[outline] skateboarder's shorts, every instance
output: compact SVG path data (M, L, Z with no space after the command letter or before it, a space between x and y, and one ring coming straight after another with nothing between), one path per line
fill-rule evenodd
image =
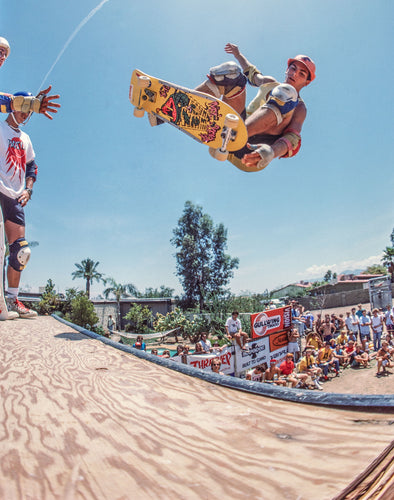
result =
M252 145L259 144L266 144L271 146L275 142L282 136L280 135L259 134L255 134L257 135L252 136L248 139L248 143ZM233 153L235 157L242 159L244 155L253 152L253 150L249 149L246 144L243 148Z
M0 194L0 202L3 214L4 221L8 220L16 224L21 226L25 226L25 219L24 210L20 203L19 203L17 199L10 198L1 193Z

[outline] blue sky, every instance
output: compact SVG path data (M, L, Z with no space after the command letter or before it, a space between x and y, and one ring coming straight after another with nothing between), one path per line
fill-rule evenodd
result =
M394 226L393 125L393 101L390 88L394 75L391 55L393 44L393 2L389 0L334 0L326 3L309 0L297 2L256 0L228 3L212 9L212 2L152 1L147 4L129 0L71 0L67 2L23 0L17 22L13 2L3 2L0 32L11 43L11 56L0 70L2 91L36 90L58 56L64 52L46 80L61 97L61 110L52 122L41 116L33 116L26 128L35 148L40 175L27 210L27 240L39 242L23 275L23 285L36 289L52 278L60 291L72 286L84 287L82 280L71 280L74 264L88 257L100 262L99 271L121 283L133 283L141 290L163 284L182 291L175 270L174 248L169 242L186 200L202 205L205 212L228 229L228 253L241 261L230 286L234 294L245 290L259 292L302 279L322 276L329 268L337 272L377 263ZM230 58L223 49L227 41L237 43L245 55L265 74L283 79L288 57L308 53L316 61L317 79L301 93L308 108L300 153L294 159L276 160L262 172L250 174L239 171L229 163L214 161L206 148L170 126L151 128L146 119L134 119L128 97L129 79L134 68L192 88L202 80L210 67ZM99 6L96 12L67 45L67 41L90 12ZM248 101L254 97L256 91L249 86ZM92 295L98 294L102 287L95 284Z

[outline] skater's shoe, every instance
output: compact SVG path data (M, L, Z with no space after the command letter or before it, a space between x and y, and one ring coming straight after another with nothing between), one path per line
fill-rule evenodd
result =
M9 313L12 312L17 313L19 317L24 318L33 318L39 315L38 314L38 313L28 308L20 301L16 298L17 299L11 298L7 298L6 300Z
M161 119L154 114L152 113L148 113L148 118L149 122L152 127L163 124L164 122L165 121Z
M7 311L7 316L6 318L4 313L4 315L1 315L0 319L1 321L6 320L10 320L15 319L19 317L19 314L17 312L13 311Z

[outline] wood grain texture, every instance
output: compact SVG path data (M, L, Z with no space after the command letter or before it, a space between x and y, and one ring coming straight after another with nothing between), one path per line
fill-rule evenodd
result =
M327 409L288 403L224 388L166 369L112 348L81 334L49 317L0 322L0 499L10 500L83 499L233 499L330 499L344 489L394 439L392 415Z

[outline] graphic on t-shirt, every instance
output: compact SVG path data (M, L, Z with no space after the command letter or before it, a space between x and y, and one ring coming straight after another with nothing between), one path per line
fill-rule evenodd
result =
M7 173L12 172L11 179L17 176L19 177L19 181L21 181L24 175L26 163L26 156L23 143L20 138L14 137L8 141L9 143L6 155Z

